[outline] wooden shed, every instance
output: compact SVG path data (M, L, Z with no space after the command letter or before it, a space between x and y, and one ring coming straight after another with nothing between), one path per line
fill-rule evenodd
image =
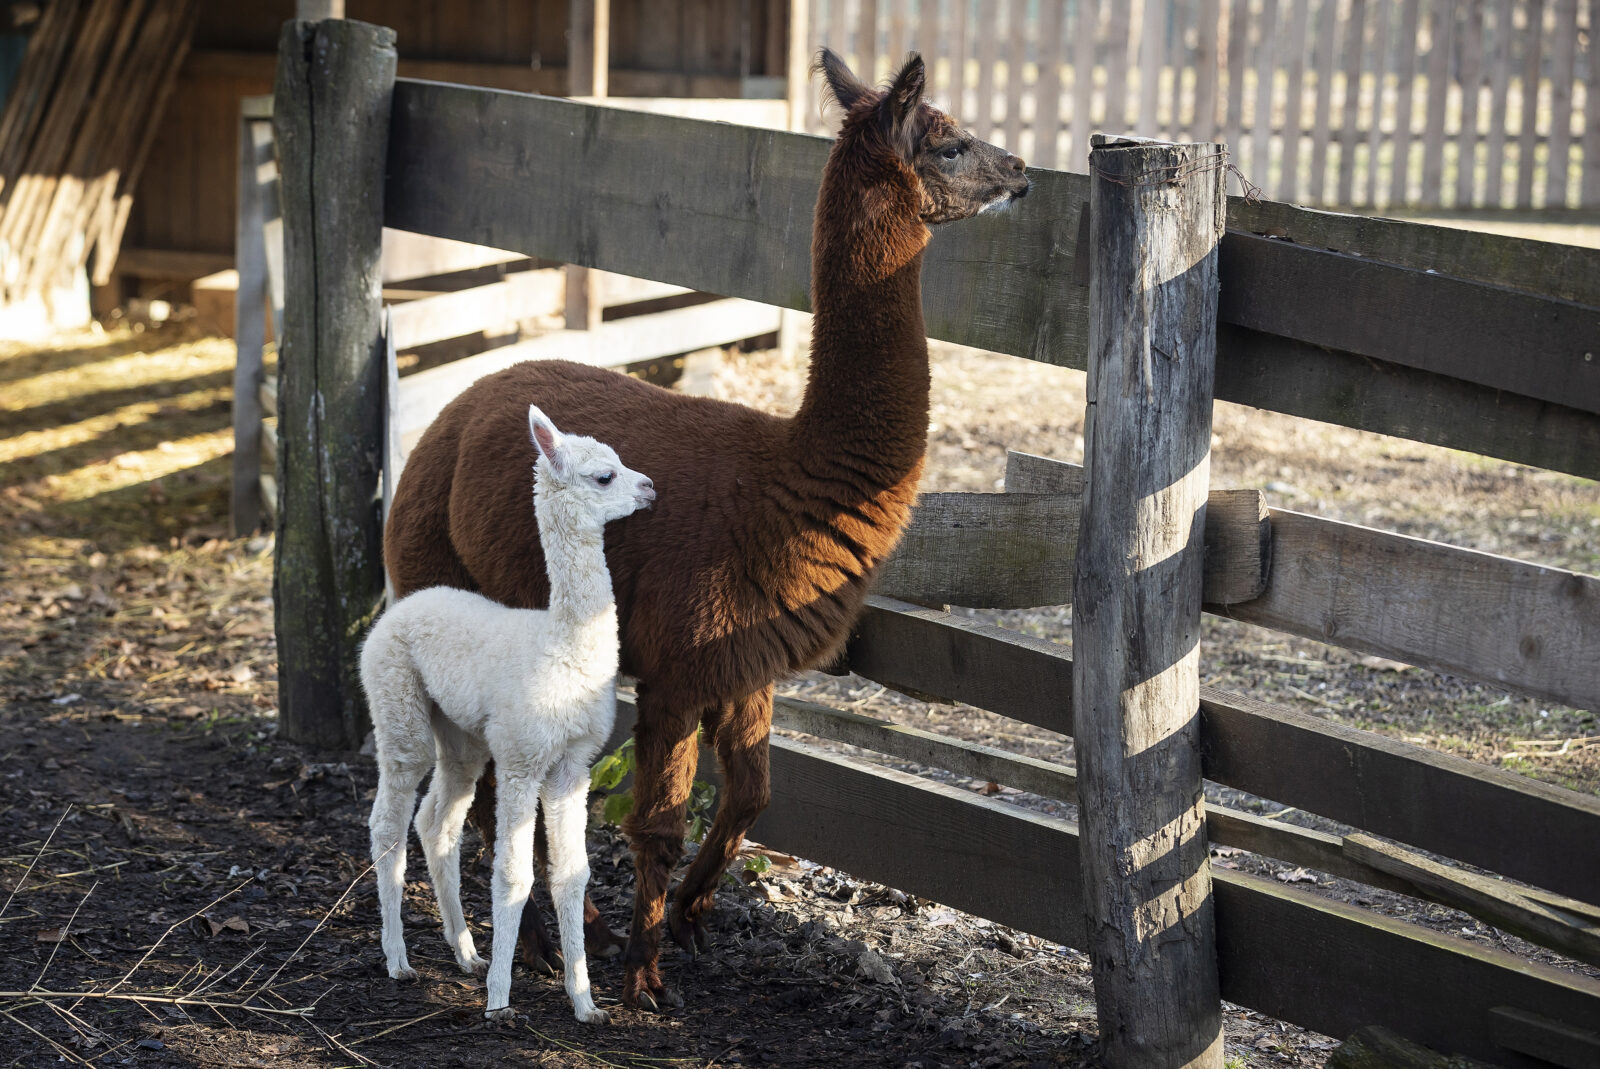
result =
M385 25L397 31L400 75L545 94L642 98L710 98L767 102L765 109L726 108L736 121L788 126L789 85L804 85L804 46L791 51L791 25L804 25L804 0L332 0L234 0L226 4L202 4L190 49L152 146L115 268L117 283L97 296L106 305L140 289L181 291L186 282L233 266L240 107L243 98L272 92L279 32L287 19L341 16Z

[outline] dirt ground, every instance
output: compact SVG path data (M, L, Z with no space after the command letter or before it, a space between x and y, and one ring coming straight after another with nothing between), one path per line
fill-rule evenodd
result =
M593 983L616 1023L603 1031L576 1024L557 980L517 971L512 999L525 1014L508 1028L484 1025L481 983L458 974L440 937L430 888L413 849L405 921L419 984L392 983L383 971L364 825L376 773L361 754L309 753L276 738L270 538L227 539L230 344L177 327L85 333L45 350L0 350L0 701L0 1065L262 1066L309 1069L349 1066L1078 1066L1092 1063L1095 1027L1087 960L1079 953L781 854L764 876L725 885L714 919L717 948L693 962L666 943L664 970L686 1007L655 1016L621 1009L616 961L595 963ZM1588 481L1224 405L1218 407L1213 485L1266 487L1275 504L1579 570L1600 573L1600 486ZM1565 709L1239 624L1209 621L1203 655L1204 681L1591 792L1600 792L1600 727L1594 712ZM929 489L998 489L1007 446L1080 460L1083 376L991 355L937 347ZM1037 756L1070 760L1067 741L972 708L918 704L855 677L792 680L786 690ZM1463 915L1230 851L1218 863L1265 872L1501 948L1553 960ZM1336 1042L1231 1006L1226 1015L1229 1068L1322 1064ZM804 369L766 352L730 361L717 380L723 394L780 411L797 401ZM612 829L597 825L592 836L596 900L620 930L632 895L627 852ZM1030 634L1069 638L1069 612L1043 610L984 614ZM488 914L484 866L467 861L466 908L482 933ZM1002 789L1002 799L1070 815L1060 804Z

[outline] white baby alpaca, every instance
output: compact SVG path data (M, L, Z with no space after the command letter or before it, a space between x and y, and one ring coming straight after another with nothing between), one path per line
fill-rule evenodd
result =
M619 640L616 606L603 548L603 526L655 501L652 480L623 466L612 448L587 437L563 436L538 408L529 406L530 429L538 454L532 495L551 588L549 610L510 609L475 593L442 587L419 591L397 602L377 621L362 651L361 674L374 725L379 782L369 824L382 916L382 943L391 978L415 979L404 945L400 913L406 857L406 831L418 785L431 768L434 776L415 821L438 901L446 939L464 972L480 974L485 970L463 916L459 893L459 845L476 782L489 758L495 761L498 788L493 883L493 946L487 981L487 1018L508 1018L511 967L518 923L532 886L536 807L542 799L547 826L550 878L564 960L565 987L580 1021L606 1024L608 1015L596 1007L589 987L582 925L583 898L590 873L584 839L589 768L612 729Z

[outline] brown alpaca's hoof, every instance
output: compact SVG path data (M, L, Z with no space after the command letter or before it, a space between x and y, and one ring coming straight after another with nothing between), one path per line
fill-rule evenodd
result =
M701 953L711 950L712 942L708 928L702 916L691 918L682 910L675 906L668 917L668 927L675 941L694 959Z
M524 910L518 936L517 959L536 975L552 976L561 972L562 960L559 953L551 942L536 908L530 903Z
M651 975L651 970L630 968L625 972L622 996L623 1003L631 1008L651 1012L660 1012L664 1009L682 1007L684 1003L680 995L660 981L658 977Z
M588 955L596 959L609 959L617 956L622 952L624 945L622 938L613 933L603 919L597 917L585 921L585 945Z

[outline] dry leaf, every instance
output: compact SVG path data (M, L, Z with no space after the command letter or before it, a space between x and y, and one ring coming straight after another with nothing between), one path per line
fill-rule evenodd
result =
M65 940L68 934L66 928L56 928L40 930L37 934L35 941L45 943L59 943Z
M1314 883L1318 882L1316 876L1303 867L1298 867L1294 869L1276 874L1276 879L1286 883L1307 882Z
M999 793L1001 789L1000 785L993 781L989 781L980 789L980 793L987 796L991 796Z

